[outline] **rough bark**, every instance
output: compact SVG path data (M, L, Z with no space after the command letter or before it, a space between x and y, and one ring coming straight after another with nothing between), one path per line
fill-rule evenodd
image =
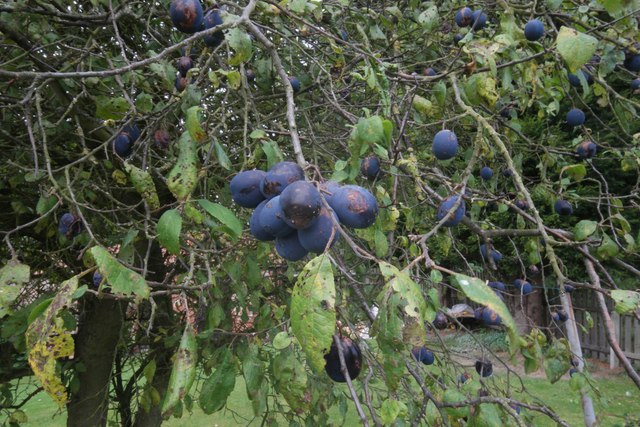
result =
M77 392L72 394L70 402L67 407L68 414L67 427L90 427L106 425L109 402L108 394L115 352L121 333L124 317L124 308L123 303L111 300L101 300L89 295L85 299L75 343L76 349L75 354L76 360L84 365L84 370L78 373L79 379L79 388Z

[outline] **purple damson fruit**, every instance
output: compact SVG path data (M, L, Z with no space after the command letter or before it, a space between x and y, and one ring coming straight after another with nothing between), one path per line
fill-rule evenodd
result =
M260 189L260 185L267 173L261 170L254 169L254 170L243 171L235 175L230 184L231 195L234 202L243 207L248 208L256 208L265 198Z
M285 161L273 165L269 170L260 185L260 189L263 195L267 198L272 198L278 195L290 184L299 180L304 180L304 173L301 167L294 163L295 162Z
M378 206L375 197L367 190L361 187L354 185L347 185L340 188L333 197L331 205L339 219L341 223L348 227L355 228L366 228L374 223L378 212Z
M299 243L298 233L295 229L294 232L286 236L282 237L277 237L275 241L275 247L278 254L283 258L289 261L297 261L305 257L309 252Z
M314 185L309 182L300 180L292 183L283 190L280 196L280 204L284 213L285 221L292 227L301 230L309 227L318 216L322 205L321 195Z
M202 6L199 0L171 0L170 9L169 13L174 26L180 31L187 34L193 34L201 29L203 21L203 11Z
M362 356L358 345L348 338L344 337L340 337L341 345L347 371L351 380L357 379L362 367ZM338 382L346 382L346 378L342 372L338 349L334 341L331 346L330 351L326 354L324 356L326 362L325 367L325 371L332 380Z
M298 231L298 237L301 244L307 251L315 253L323 253L325 249L334 245L340 239L340 233L336 223L339 221L333 210L322 207L318 216L311 226Z

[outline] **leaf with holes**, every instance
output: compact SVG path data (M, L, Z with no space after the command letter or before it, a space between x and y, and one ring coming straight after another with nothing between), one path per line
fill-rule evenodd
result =
M186 128L189 133L191 137L196 143L200 143L204 141L207 136L201 125L201 120L200 115L202 108L198 106L194 106L187 109L186 114Z
M198 177L196 145L188 132L184 132L179 139L178 146L179 153L177 161L167 177L167 186L172 193L178 200L183 201L188 198L197 185Z
M631 313L636 310L640 309L640 292L631 291L627 290L611 290L611 297L615 302L615 311L620 314L626 314Z
M194 331L192 325L187 323L184 331L177 351L174 356L173 367L170 376L166 395L162 405L162 416L166 418L171 415L175 407L188 393L195 379L197 363L197 343Z
M148 204L150 209L154 210L158 209L160 205L158 196L154 182L149 172L143 170L127 162L124 165L126 171L129 175L129 179L136 190Z
M29 281L30 275L30 267L14 259L8 261L6 265L0 269L0 318L12 312L11 306L20 293L23 284Z
M325 363L324 355L329 351L335 329L336 319L335 302L336 292L332 267L328 257L324 255L320 255L307 263L300 274L292 292L291 303L291 325L292 331L305 353L309 364L316 372L320 372L324 369Z

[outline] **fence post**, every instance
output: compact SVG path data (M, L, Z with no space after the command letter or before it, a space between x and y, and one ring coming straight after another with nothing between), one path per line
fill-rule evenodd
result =
M614 328L616 339L620 336L621 322L621 318L618 313L614 311L611 316L611 318ZM609 347L609 357L610 369L616 369L619 365L619 361L616 355L611 347Z

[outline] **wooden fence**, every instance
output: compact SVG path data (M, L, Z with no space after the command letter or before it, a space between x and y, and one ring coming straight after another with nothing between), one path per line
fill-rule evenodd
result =
M611 369L618 366L618 360L615 354L610 348L605 333L604 320L595 305L595 298L588 298L588 294L574 293L573 300L580 339L585 356L598 359L602 361L609 361ZM634 365L640 367L640 321L631 315L619 315L612 310L613 307L609 307L617 338L621 348L625 354ZM593 323L593 327L589 328L589 315Z

